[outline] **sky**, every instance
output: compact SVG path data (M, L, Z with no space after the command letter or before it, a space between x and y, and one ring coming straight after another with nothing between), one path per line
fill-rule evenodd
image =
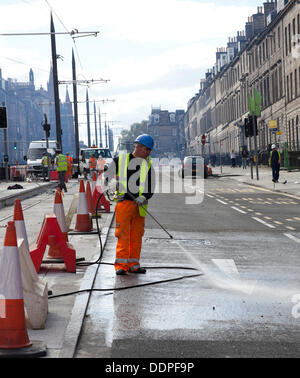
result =
M69 32L74 29L84 32L100 32L97 37L93 36L72 39L69 34L56 36L57 54L63 58L58 60L58 71L59 81L70 81L72 77L72 47L75 54L77 74L77 80L110 80L106 83L99 83L87 86L83 85L78 86L78 101L85 101L87 87L91 102L96 101L97 112L101 112L102 121L107 121L117 134L121 128L129 128L133 123L148 119L153 107L159 107L163 110L174 111L178 109L186 110L188 101L199 91L200 81L215 62L215 53L217 48L226 46L229 37L235 37L238 31L244 30L245 24L249 16L256 12L258 6L262 6L263 0L106 0L0 0L0 34L33 33L47 33L50 29L50 11L52 10L56 32ZM0 36L0 66L3 78L11 78L20 81L28 81L29 69L33 68L36 87L46 87L51 63L51 49L50 36ZM80 124L80 139L87 141L85 104L79 106ZM66 85L59 85L60 99L64 101L66 93ZM70 97L73 100L72 85L68 86ZM93 115L90 116L93 130ZM92 103L90 107L92 113L94 108Z

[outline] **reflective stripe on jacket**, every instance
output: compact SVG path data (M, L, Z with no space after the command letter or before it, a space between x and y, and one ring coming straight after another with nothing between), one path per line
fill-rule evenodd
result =
M58 172L67 171L68 169L67 159L65 155L61 154L60 153L57 157L57 170Z
M91 157L89 161L90 170L91 169L96 169L96 164L97 162L95 158Z
M118 191L116 193L117 196L120 197L124 196L127 191L127 175L129 163L130 153L125 154L120 154L119 158L118 171L118 175L119 187L121 187L123 191L122 192ZM143 159L142 164L140 171L139 196L142 196L145 190L146 179L152 163L150 158L147 160ZM141 217L145 217L147 213L146 211L149 205L145 204L143 206L139 206L139 213Z
M48 166L48 157L46 156L44 156L42 160L43 167L44 166Z
M271 164L272 162L272 157L273 151L271 151L269 161L269 166L273 165ZM278 154L278 164L280 164L280 162L281 156L279 151L277 149L276 151Z

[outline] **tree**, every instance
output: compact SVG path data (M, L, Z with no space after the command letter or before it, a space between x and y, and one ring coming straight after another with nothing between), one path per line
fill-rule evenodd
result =
M129 130L123 130L121 133L121 139L120 141L121 147L128 149L128 150L131 149L135 140L139 135L148 133L147 132L147 127L148 121L144 120L143 121L139 123L135 123L131 125Z

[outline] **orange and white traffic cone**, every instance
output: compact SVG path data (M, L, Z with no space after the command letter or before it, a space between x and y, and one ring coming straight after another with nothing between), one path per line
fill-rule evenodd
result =
M37 273L31 258L23 214L21 203L20 199L16 199L14 209L14 219L18 245L22 282L24 305L25 303L25 318L27 327L33 329L44 329L48 310L48 288L47 283L40 278Z
M61 190L56 190L55 195L54 207L53 211L57 219L58 223L66 241L68 242L68 229L66 223L64 208L62 198L62 194ZM61 251L59 247L54 242L54 244L50 246L47 258L50 259L62 259Z
M0 316L0 348L5 349L17 349L31 346L32 344L29 339L26 327L22 284L20 264L16 233L14 222L8 222L5 237L2 257L0 267L0 308L3 316Z
M88 209L87 200L85 192L84 181L80 179L80 185L78 203L78 208L77 212L76 223L74 231L77 232L88 232L92 231L92 222L91 217L89 214Z
M87 181L86 190L86 194L88 209L89 213L93 215L94 212L93 205L92 195L91 188L89 181Z
M92 196L93 196L95 188L96 188L97 182L97 176L95 170L93 173L91 185L91 192Z

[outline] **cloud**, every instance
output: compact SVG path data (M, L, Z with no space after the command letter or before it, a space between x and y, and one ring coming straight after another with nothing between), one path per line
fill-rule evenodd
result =
M100 31L99 37L79 38L75 40L78 53L76 57L78 78L97 79L102 78L112 80L107 84L100 84L91 88L91 100L111 97L117 100L114 104L102 106L108 117L119 121L126 126L146 118L150 114L152 105L160 105L165 109L174 110L178 108L185 109L188 101L199 89L199 83L207 69L214 65L216 48L225 46L229 37L236 35L237 30L243 30L248 16L255 12L257 7L241 6L239 2L230 6L218 5L217 1L166 0L74 0L48 0L54 11L55 31L69 30L76 28L80 31ZM3 76L17 78L22 81L27 77L30 67L34 66L36 84L46 86L51 57L50 37L0 37L0 67L3 68ZM45 0L21 0L8 5L0 4L1 24L1 33L18 32L48 32L50 27L50 9ZM75 46L70 36L57 36L57 53L64 56L64 61L58 61L59 80L71 80L71 48ZM79 88L79 100L85 100L85 88ZM3 56L24 62L18 64L1 57ZM61 95L65 93L61 86Z

